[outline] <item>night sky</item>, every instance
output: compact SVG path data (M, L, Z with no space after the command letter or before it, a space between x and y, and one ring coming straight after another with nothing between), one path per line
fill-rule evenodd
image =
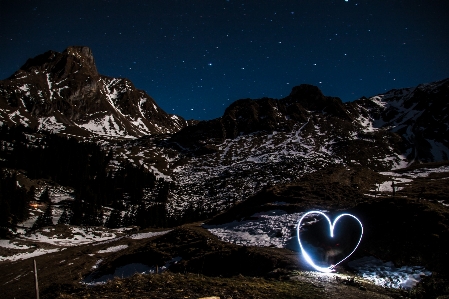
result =
M281 98L289 94L293 86L305 83L319 86L325 95L340 97L344 101L351 101L363 96L372 96L393 88L409 87L449 77L449 0L314 0L276 1L215 0L191 1L187 0L119 1L94 0L84 1L50 1L0 0L0 80L9 77L29 58L50 50L61 52L70 45L83 45L92 48L99 73L114 77L125 77L131 80L137 88L145 90L166 112L180 115L188 119L210 119L221 116L228 105L237 99L266 97Z

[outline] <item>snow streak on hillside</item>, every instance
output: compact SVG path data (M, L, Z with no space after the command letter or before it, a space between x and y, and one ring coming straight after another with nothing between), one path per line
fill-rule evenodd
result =
M338 142L357 142L359 139L357 131L348 132L343 141L338 133L338 126L331 130L325 130L322 126L329 126L324 119L318 119L314 123L310 122L298 125L291 132L282 132L276 131L266 134L261 132L240 136L234 139L227 139L221 144L215 146L217 152L197 157L193 156L183 165L173 167L182 155L178 155L179 158L167 159L167 168L159 171L167 173L176 184L176 188L171 191L170 213L179 214L189 206L200 207L206 210L220 210L249 197L268 185L280 184L299 179L303 175L335 164L360 165L367 164L363 157L355 155L341 155L334 150ZM390 148L379 154L374 161L386 169L396 168L403 163L404 156Z

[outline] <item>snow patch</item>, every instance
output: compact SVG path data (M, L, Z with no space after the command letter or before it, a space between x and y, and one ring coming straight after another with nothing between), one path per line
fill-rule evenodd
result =
M118 246L114 246L101 250L97 251L97 253L104 253L117 252L125 249L129 246L127 245L116 245Z
M38 129L40 131L48 131L52 133L58 133L65 129L66 128L64 124L60 122L53 116L49 117L43 117L38 119L39 124Z
M0 247L1 247L9 249L30 249L31 247L24 245L17 244L8 240L0 239Z
M294 250L299 251L296 236L296 226L299 219L305 213L295 213L289 214L282 210L272 210L267 212L257 213L251 216L251 220L236 221L219 225L202 225L221 240L226 242L233 243L238 245L267 247L288 248Z
M420 266L405 266L398 268L391 262L384 262L373 257L363 257L363 258L352 261L348 263L348 266L356 270L357 273L362 277L372 282L377 285L390 288L396 288L409 290L416 286L423 276L429 276L433 273Z
M166 230L168 231L154 232L138 233L130 236L131 239L144 239L151 238L157 236L163 235L171 231L172 230Z
M32 257L34 257L42 255L49 253L53 253L62 250L64 250L59 248L55 249L45 249L39 248L32 252L20 253L19 253L9 256L0 256L0 262L5 261L14 261L28 259Z

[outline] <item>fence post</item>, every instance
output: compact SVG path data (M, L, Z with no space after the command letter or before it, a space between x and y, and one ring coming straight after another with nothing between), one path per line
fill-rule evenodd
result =
M37 260L33 259L34 267L34 273L35 283L35 287L36 299L39 299L39 294L38 279L36 263L36 261Z

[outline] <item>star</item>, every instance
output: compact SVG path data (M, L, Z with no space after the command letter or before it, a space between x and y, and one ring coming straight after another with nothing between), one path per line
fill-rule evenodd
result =
M349 5L350 0L331 1L324 11L319 1L285 1L289 4L270 1L258 6L254 1L212 1L207 5L198 5L199 1L186 1L180 10L169 9L177 6L177 0L157 1L153 6L129 5L121 1L90 1L89 10L62 4L56 7L45 3L24 3L34 1L5 1L6 8L0 32L0 41L8 46L0 48L0 79L8 78L28 59L49 50L62 51L69 45L81 43L92 48L98 70L102 75L129 78L137 88L144 90L168 111L180 104L176 110L183 117L196 119L203 108L189 110L194 107L208 107L202 118L209 119L221 116L224 110L220 103L228 104L248 94L255 98L265 95L278 99L293 86L314 83L323 88L323 94L340 97L344 101L356 100L351 93L355 87L355 94L374 95L385 89L400 88L399 82L407 86L444 79L449 72L446 50L449 46L449 29L444 19L449 7L448 1L433 1L431 5L419 5L420 0L410 0L405 14L399 5L388 5L386 1L353 1L351 5L338 10L340 5ZM183 102L181 95L184 91L189 93L191 106ZM371 77L360 78L357 74L363 73L368 66ZM19 21L36 30L28 31L21 26L15 26ZM362 13L355 10L356 3L367 10ZM401 46L407 50L407 59L403 59ZM395 77L381 76L391 70ZM438 34L430 35L432 28L438 28ZM426 68L426 72L415 72L415 68ZM28 11L30 15L21 15L19 11ZM391 15L401 15L402 18L392 19ZM417 62L414 67L410 65L409 60ZM304 17L315 13L314 19ZM211 109L216 104L220 109Z

